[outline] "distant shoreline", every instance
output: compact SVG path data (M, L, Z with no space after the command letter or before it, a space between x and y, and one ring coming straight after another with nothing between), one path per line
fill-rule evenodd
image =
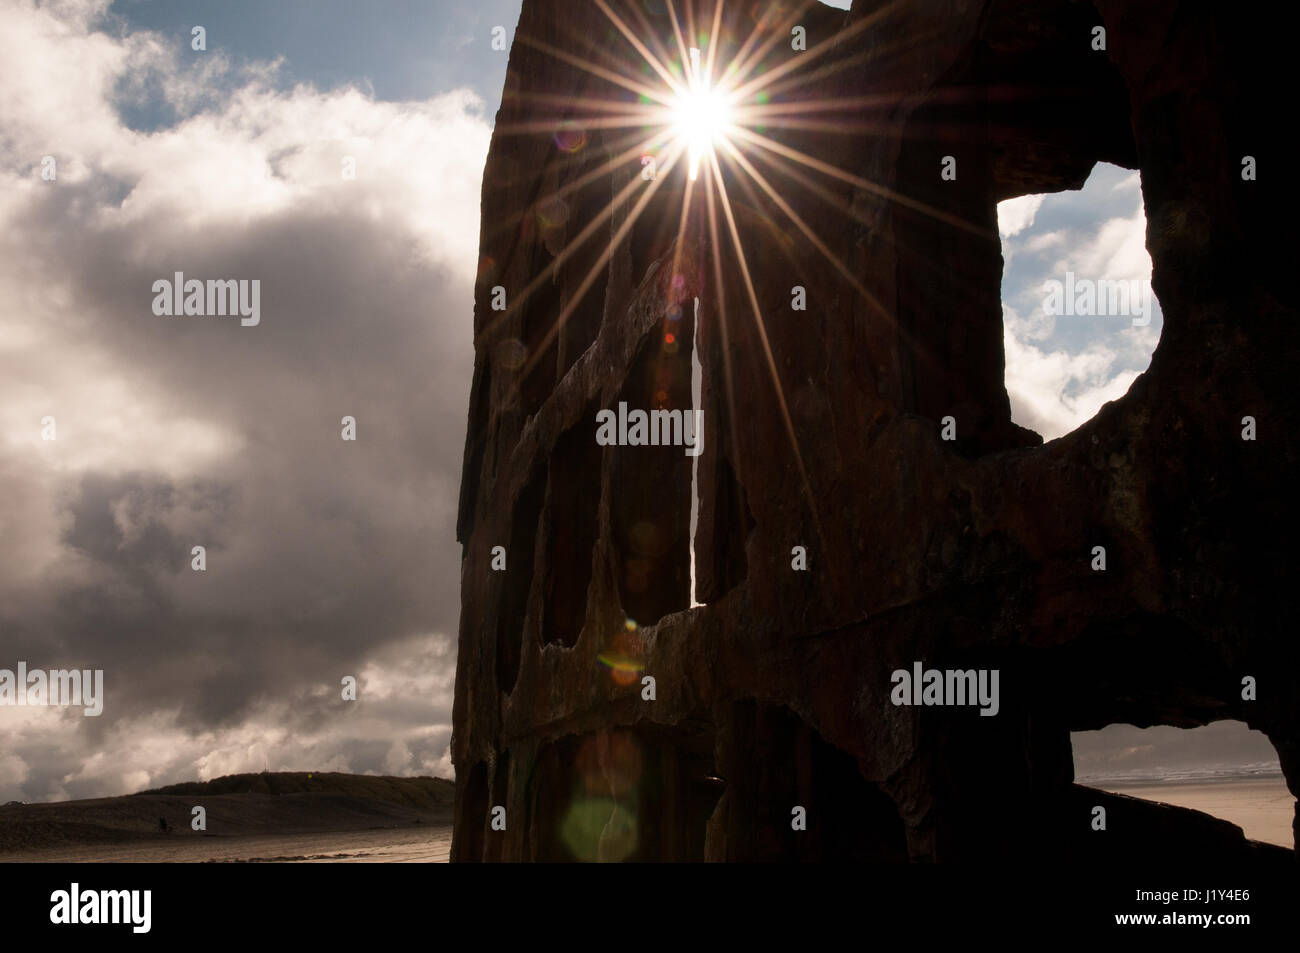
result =
M1280 772L1233 775L1217 774L1202 777L1102 779L1080 779L1079 783L1108 792L1200 811L1228 821L1240 828L1247 839L1294 849L1295 839L1293 824L1296 814L1296 799L1288 790L1284 776Z
M243 839L259 840L288 836L318 837L328 834L354 834L380 830L429 830L451 824L455 785L447 779L424 777L406 778L321 772L284 772L226 776L206 782L189 782L117 797L0 806L0 862L52 851L65 855L82 852L91 858L133 843L143 852L152 844L158 852L191 855L219 849L215 844Z
M1245 771L1241 770L1224 772L1188 773L1173 775L1097 774L1079 775L1075 777L1075 783L1096 787L1120 785L1143 786L1190 784L1207 784L1221 782L1236 782L1260 780L1280 780L1285 784L1285 776L1279 768L1256 771Z

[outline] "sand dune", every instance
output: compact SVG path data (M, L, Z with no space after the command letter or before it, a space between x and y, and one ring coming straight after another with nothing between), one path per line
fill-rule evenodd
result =
M374 777L329 773L287 773L235 776L117 797L0 808L0 862L276 860L382 860L393 861L446 860L455 785L443 779ZM194 806L206 809L207 831L190 829ZM159 818L165 818L171 831L162 833Z

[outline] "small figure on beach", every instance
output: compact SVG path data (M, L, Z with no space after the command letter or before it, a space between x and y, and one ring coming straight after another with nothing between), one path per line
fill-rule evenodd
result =
M159 828L162 833L169 833L169 827L166 821L165 817L159 817Z

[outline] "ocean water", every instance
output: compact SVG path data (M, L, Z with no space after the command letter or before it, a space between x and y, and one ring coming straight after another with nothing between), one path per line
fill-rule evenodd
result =
M1189 766L1145 766L1139 769L1095 769L1076 774L1076 781L1081 784L1105 789L1106 783L1143 784L1170 784L1192 781L1204 782L1246 780L1274 777L1279 779L1283 778L1279 760L1243 763L1231 763Z

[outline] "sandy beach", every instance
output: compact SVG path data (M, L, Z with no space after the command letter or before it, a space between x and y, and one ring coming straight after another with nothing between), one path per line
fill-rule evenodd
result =
M448 862L453 828L448 825L423 825L413 828L297 834L218 837L179 837L106 845L89 845L0 853L0 863L26 862L49 863L167 863L236 862L321 863L374 862L395 863Z
M450 782L434 779L405 779L323 775L264 775L232 777L210 784L184 785L179 793L148 793L123 797L0 808L0 863L82 862L273 863L446 863L452 839ZM1280 775L1213 780L1149 781L1084 779L1093 788L1206 812L1240 826L1247 838L1290 848L1295 801ZM207 833L189 831L184 824L196 799L208 806L210 823ZM173 832L161 835L156 828L160 814L172 817Z
M1227 820L1241 827L1247 838L1290 848L1294 846L1292 827L1296 800L1287 788L1284 779L1279 775L1274 777L1224 780L1150 783L1115 782L1092 780L1084 782L1102 790L1198 810Z

